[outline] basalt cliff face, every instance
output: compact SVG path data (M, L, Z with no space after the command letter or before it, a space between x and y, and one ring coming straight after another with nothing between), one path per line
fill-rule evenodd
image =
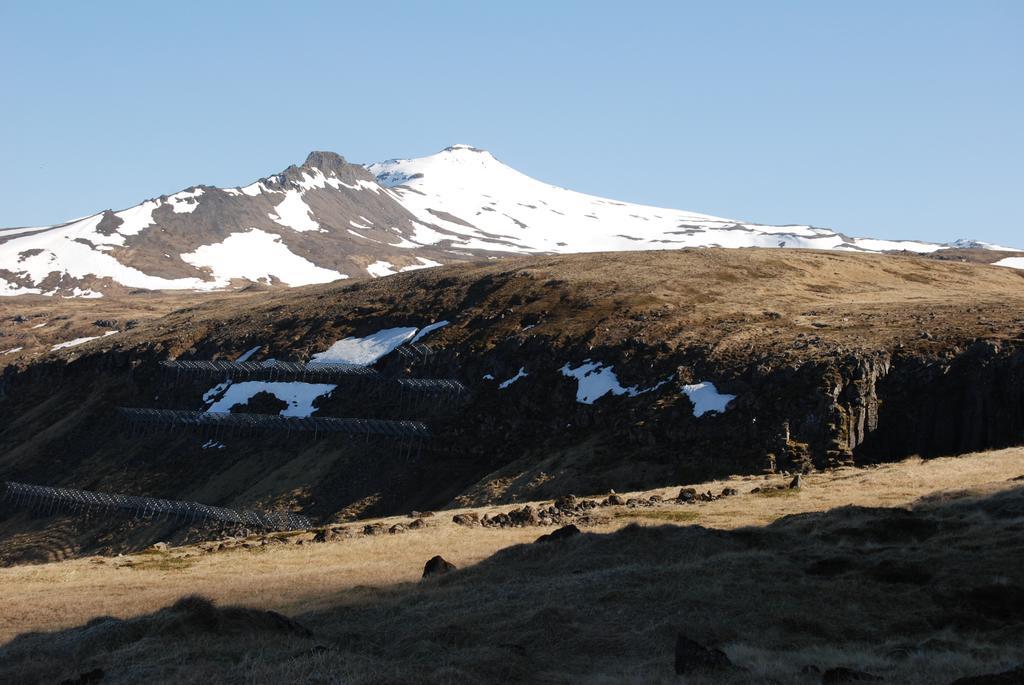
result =
M230 507L297 511L319 520L437 508L454 503L493 503L691 482L737 473L821 469L839 464L956 454L1024 443L1024 278L1014 270L917 258L799 251L687 250L518 259L456 266L371 281L251 295L189 307L123 332L5 369L0 386L0 480L146 495ZM116 407L209 411L266 416L308 416L423 421L432 433L429 440L301 433L283 429L159 430L130 424L117 416ZM375 343L397 335L407 344L374 360L377 380L262 375L263 391L242 392L249 381L163 369L164 360L231 360L307 362L344 340ZM140 528L104 520L36 517L11 509L0 522L0 546L7 561L33 557L17 541L49 536L72 554L198 534L180 525ZM398 380L435 377L459 382L466 391L455 397L417 394ZM431 353L409 352L414 333Z

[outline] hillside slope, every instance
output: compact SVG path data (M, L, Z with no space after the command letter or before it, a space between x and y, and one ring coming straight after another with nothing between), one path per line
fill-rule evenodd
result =
M961 677L1006 671L1021 663L1023 563L1019 527L1024 508L1024 450L1017 449L808 475L801 488L770 496L752 490L786 481L748 477L695 485L701 491L733 487L739 494L712 502L683 505L670 501L678 490L624 494L628 498L665 497L655 507L607 506L593 511L581 534L545 544L529 544L552 528L460 526L447 511L423 518L418 529L408 517L372 522L371 531L398 527L394 534L368 535L355 525L325 543L316 543L315 532L235 539L110 558L94 558L0 570L0 596L7 620L0 624L0 678L10 682L55 682L100 668L110 684L149 681L254 683L327 682L378 683L524 682L569 683L788 683L819 685L827 668L855 668L907 685L947 685ZM674 646L679 635L725 652L733 667L678 676L674 671ZM439 553L459 568L448 575L420 580L424 562ZM198 593L217 605L181 598Z
M776 470L796 471L922 455L931 456L1019 444L1024 436L1024 275L1020 271L912 257L756 249L676 251L536 257L452 266L357 283L311 287L194 305L119 333L9 365L0 378L0 479L250 508L288 508L324 520L461 504L508 501ZM116 407L426 421L430 441L334 437L281 430L141 431L117 418ZM277 385L165 372L159 365L164 360L306 361L368 351L380 382L277 376ZM402 389L399 378L455 379L468 389L459 399L440 401ZM427 359L384 353L416 334L434 351ZM69 533L85 551L115 544L102 528ZM0 539L45 523L17 515L0 524Z

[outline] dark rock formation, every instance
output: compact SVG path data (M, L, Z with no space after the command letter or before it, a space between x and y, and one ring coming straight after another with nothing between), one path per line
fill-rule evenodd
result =
M570 524L557 529L551 533L543 535L536 540L535 543L553 542L558 541L581 534L579 529L576 525Z
M441 575L456 570L456 566L439 555L437 555L428 560L423 568L422 578L426 578L435 575Z

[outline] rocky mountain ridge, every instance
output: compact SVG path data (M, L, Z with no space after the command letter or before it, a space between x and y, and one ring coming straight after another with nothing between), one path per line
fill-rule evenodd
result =
M683 211L637 205L581 194L537 181L508 167L483 150L460 144L425 158L382 162L363 168L332 152L312 152L304 163L238 188L195 186L118 211L109 210L60 225L0 230L0 296L39 295L91 298L137 290L215 291L255 283L292 286L380 276L448 263L522 254L664 249L690 247L799 247L863 252L906 251L918 253L973 252L976 259L1018 266L1008 249L969 241L952 245L856 238L813 226L766 226Z

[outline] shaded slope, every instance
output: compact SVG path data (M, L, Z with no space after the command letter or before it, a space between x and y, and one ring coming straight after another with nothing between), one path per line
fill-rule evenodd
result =
M961 676L1005 670L1020 662L1023 549L1017 532L1024 513L1024 491L1006 483L972 492L936 493L908 509L849 507L783 518L765 527L725 531L699 526L626 527L612 534L586 534L554 544L512 546L473 566L434 581L354 587L336 595L309 596L313 607L294 616L314 637L291 636L286 619L267 622L257 610L192 611L184 604L126 621L105 619L59 632L22 635L0 649L7 679L52 680L101 666L111 683L170 678L240 682L320 681L343 673L350 682L606 682L610 681L678 682L672 670L672 649L677 633L725 649L737 670L688 676L691 683L820 683L820 670L840 666L868 670L900 683L948 683ZM228 616L252 616L233 636ZM311 560L330 552L329 545L305 553ZM257 606L275 605L275 597L252 600ZM278 548L265 551L260 557L292 553ZM224 558L241 564L251 552ZM176 625L195 625L184 637ZM388 546L387 538L365 543Z
M530 258L450 267L378 280L265 294L258 302L223 301L188 307L124 333L57 353L47 360L9 368L3 376L0 477L23 482L136 494L244 508L288 508L326 519L442 506L450 502L504 501L612 488L623 489L775 469L800 470L919 454L930 456L1018 444L1024 434L1024 370L1021 274L1013 270L916 258L795 251L709 250ZM456 378L470 388L473 400L464 404L412 406L391 395L340 388L316 402L317 416L425 419L436 438L411 460L394 446L247 434L227 435L223 451L202 448L210 437L186 432L136 436L112 418L117 405L200 410L213 381L170 384L157 365L164 359L232 359L253 350L254 358L305 361L346 336L366 336L391 327L423 327L442 320L451 322L424 339L436 350L429 367L421 367L393 354L376 364L381 374ZM705 383L734 398L718 412L700 413L685 387ZM580 379L566 373L588 365L599 370L607 394L581 393ZM283 406L269 402L239 410L277 412Z

